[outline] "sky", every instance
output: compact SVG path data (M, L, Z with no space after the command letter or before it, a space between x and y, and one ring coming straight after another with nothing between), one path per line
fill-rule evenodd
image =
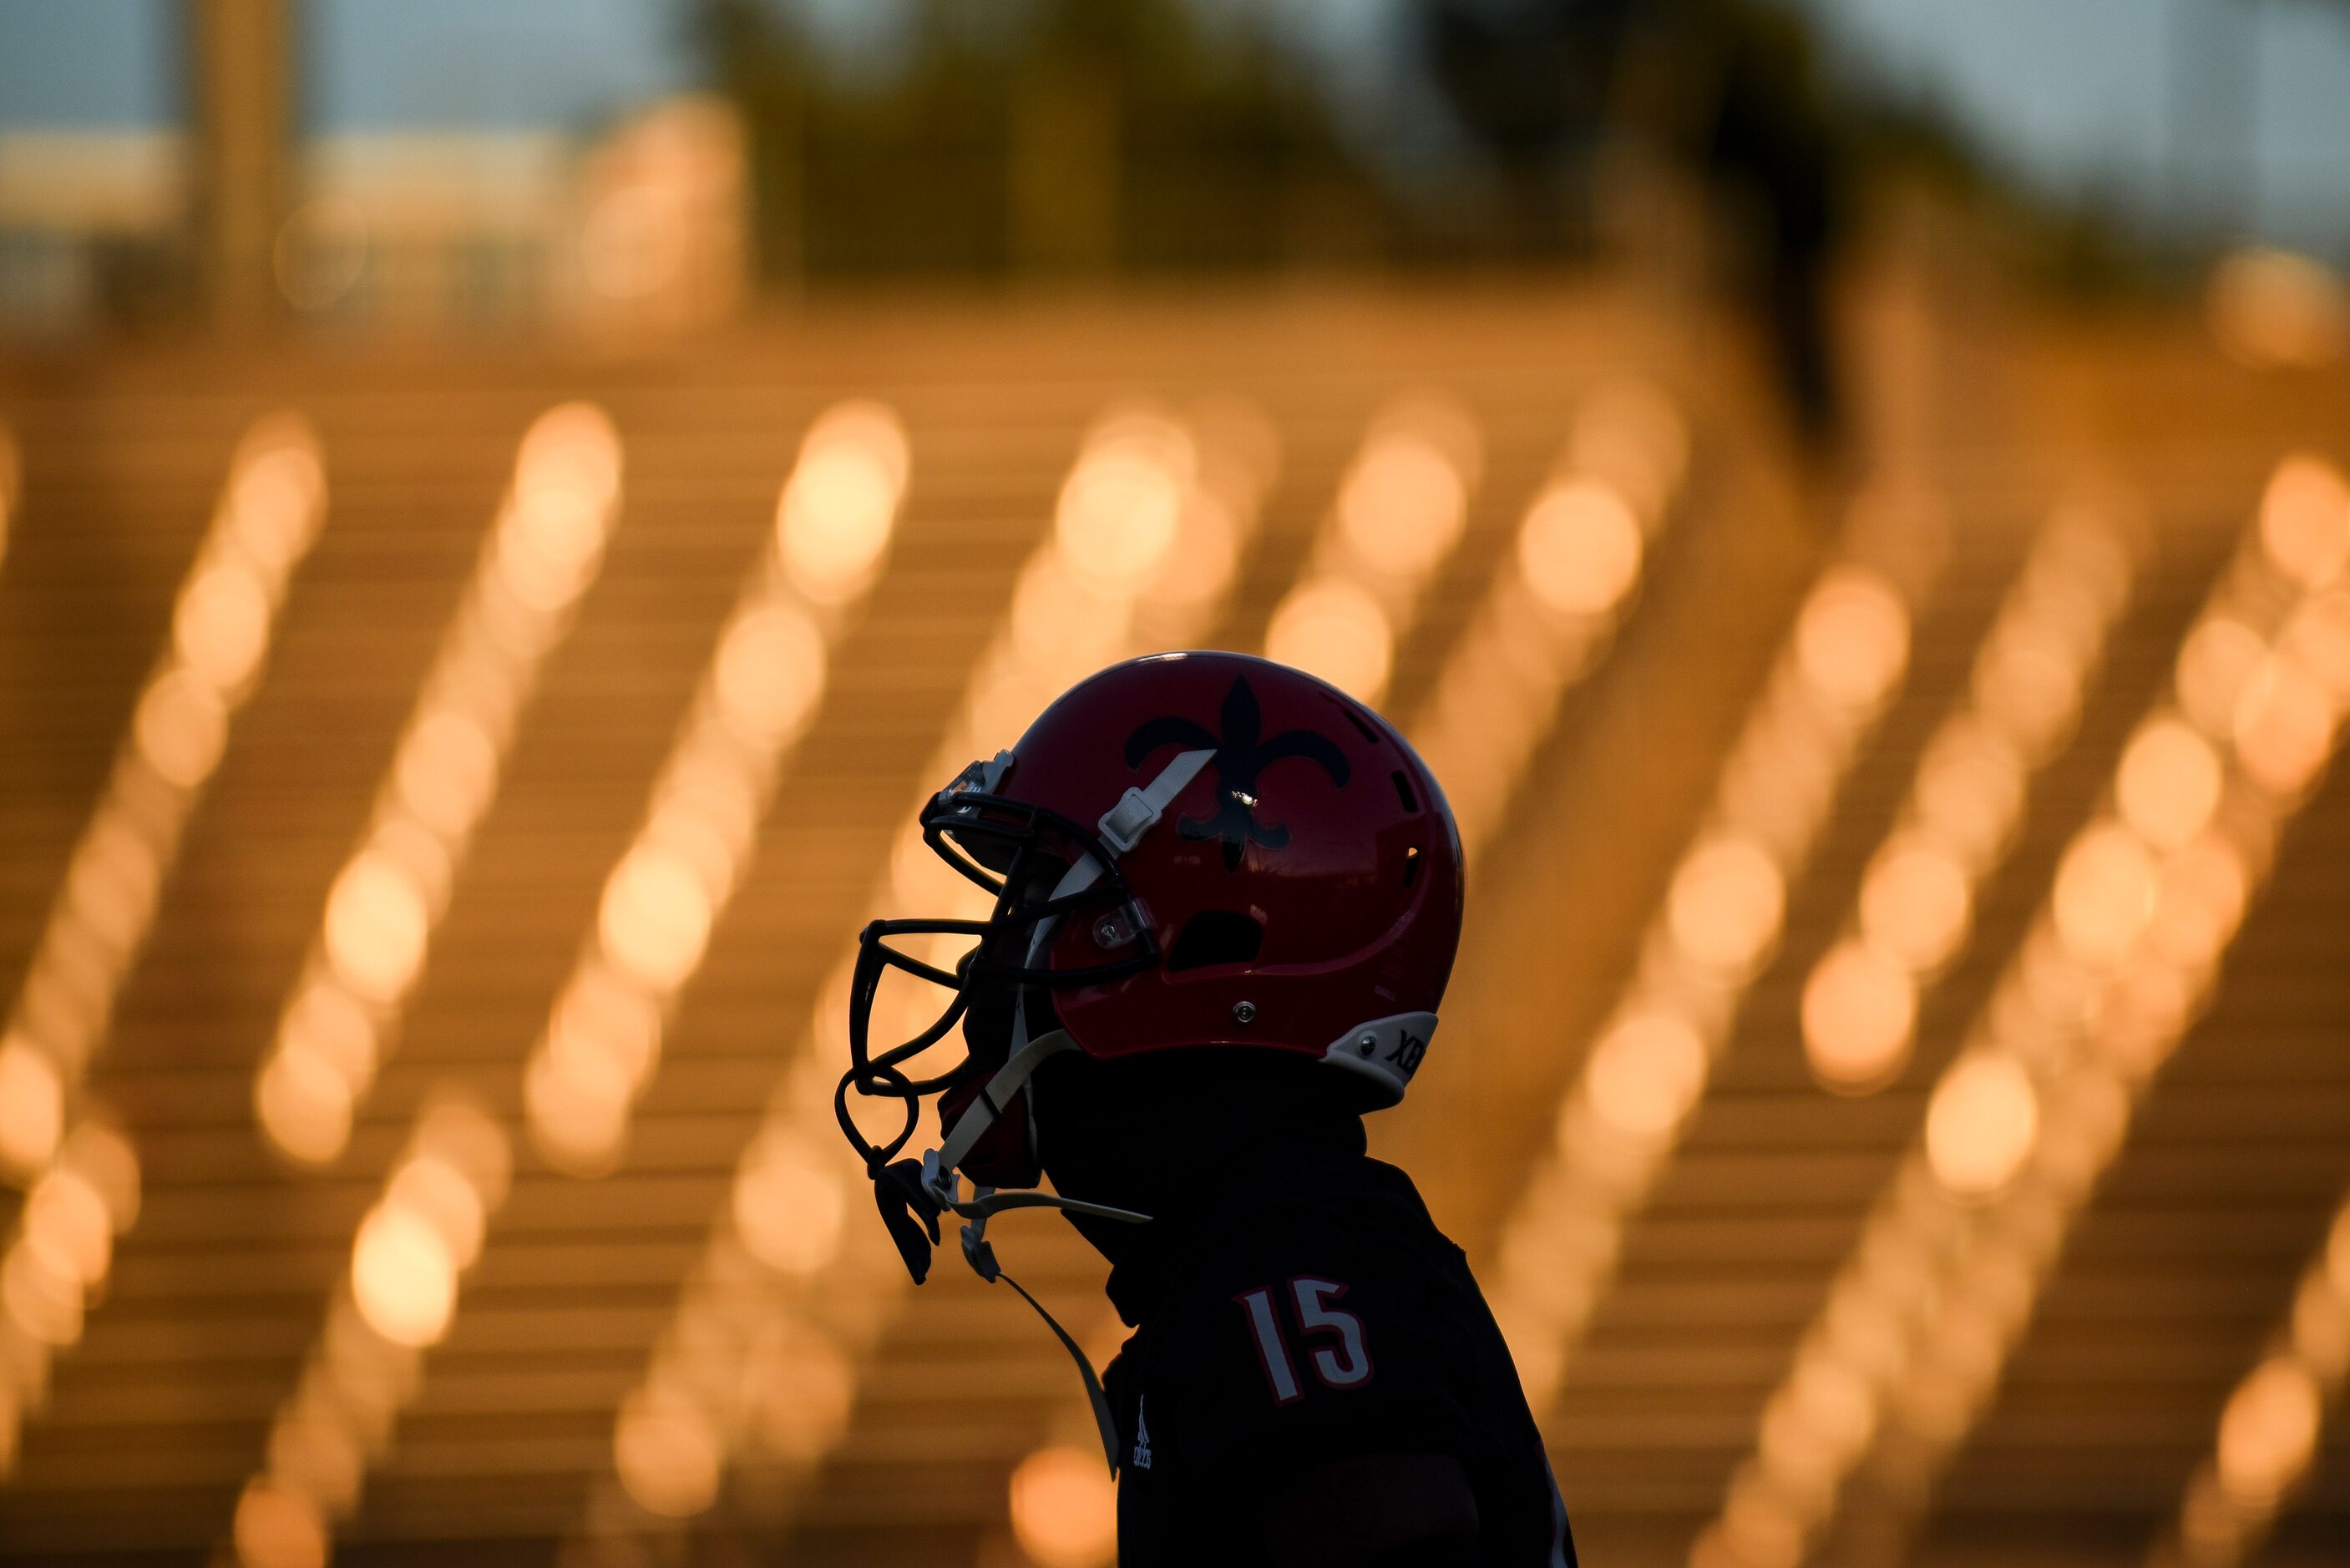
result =
M2007 170L2061 194L2087 192L2147 208L2186 202L2250 213L2265 234L2343 255L2350 250L2350 6L2324 0L1799 0L1818 21L1831 55L1847 73L1874 78L1898 97L1938 104ZM2231 61L2248 65L2258 119L2249 138L2231 128ZM2254 36L2248 58L2229 46L2248 26Z
M2008 171L2057 195L2090 194L2146 214L2198 202L2207 214L2248 215L2269 236L2350 260L2350 6L2324 0L1789 0L1814 16L1839 71L1942 109ZM329 133L450 125L501 129L581 127L693 81L694 63L668 0L307 0L307 118ZM0 128L158 128L179 119L184 94L173 64L182 0L0 0ZM1258 9L1317 61L1317 73L1357 116L1389 112L1391 95L1410 90L1388 54L1409 0L1196 0L1215 10ZM886 47L892 0L777 0L798 5L848 55ZM2259 109L2250 137L2231 128L2228 40L2242 26L2256 34L2249 62Z

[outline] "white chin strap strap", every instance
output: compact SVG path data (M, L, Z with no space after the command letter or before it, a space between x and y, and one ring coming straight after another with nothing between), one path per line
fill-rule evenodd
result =
M965 1219L961 1236L965 1260L983 1279L1008 1282L1037 1313L1076 1362L1084 1381L1109 1466L1118 1469L1117 1423L1101 1384L1082 1347L1024 1288L1000 1269L983 1231L994 1213L1018 1209L1048 1208L1127 1223L1148 1223L1150 1217L1135 1211L1032 1190L1003 1191L974 1184L971 1198L962 1197L959 1166L1016 1095L1024 1094L1035 1067L1053 1055L1079 1048L1065 1030L1030 1038L1024 987L1015 997L1010 1055L949 1132L942 1145L921 1157L922 1185L933 1201ZM1163 817L1167 809L1214 756L1212 748L1180 753L1145 786L1129 789L1097 823L1098 838L1113 858L1130 851ZM1098 880L1107 867L1089 852L1070 867L1049 895L1054 901L1082 891ZM1024 960L1025 968L1040 969L1059 923L1057 917L1038 922ZM999 768L1009 760L999 754Z

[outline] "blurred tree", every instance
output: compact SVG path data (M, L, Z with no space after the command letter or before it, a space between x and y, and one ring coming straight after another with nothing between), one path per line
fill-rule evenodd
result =
M719 87L739 105L752 130L762 264L770 275L1263 267L1314 254L1315 236L1295 216L1333 184L1374 211L1388 202L1372 173L1341 147L1317 96L1261 34L1245 27L1210 28L1184 0L918 0L904 56L893 68L860 74L831 68L785 9L761 0L695 0L695 25Z
M1705 190L1731 281L1772 346L1795 426L1824 454L1838 441L1842 417L1826 289L1858 186L1877 168L1918 171L2008 209L2057 241L2072 234L2025 196L1996 186L1971 148L1929 114L1867 100L1865 87L1828 90L1804 23L1784 0L1414 0L1393 66L1437 90L1391 96L1393 123L1350 133L1312 64L1265 31L1273 8L1187 0L907 0L889 57L846 66L816 45L795 0L684 0L716 85L739 106L750 129L761 266L772 281L907 274L995 276L1275 268L1333 262L1413 265L1575 263L1594 249L1596 170L1612 144L1638 143ZM1407 167L1387 161L1388 141L1461 149L1466 155Z
M1426 56L1457 117L1507 174L1519 236L1540 236L1534 248L1555 252L1574 240L1571 217L1590 205L1558 207L1560 193L1586 190L1595 151L1610 137L1635 137L1698 175L1715 198L1711 205L1739 261L1742 289L1772 341L1790 405L1805 437L1822 447L1833 442L1840 418L1824 288L1841 218L1844 159L1833 113L1816 76L1807 31L1789 13L1750 0L1425 0Z
M1422 15L1425 59L1457 119L1485 151L1501 180L1501 244L1512 250L1540 254L1588 242L1590 166L1611 115L1610 99L1624 44L1639 0L1430 0Z

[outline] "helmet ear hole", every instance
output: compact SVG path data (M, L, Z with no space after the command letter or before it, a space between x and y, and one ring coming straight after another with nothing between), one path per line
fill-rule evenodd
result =
M1226 910L1206 910L1193 915L1187 920L1172 946L1165 967L1169 972L1250 961L1259 956L1264 933L1257 921L1246 914Z

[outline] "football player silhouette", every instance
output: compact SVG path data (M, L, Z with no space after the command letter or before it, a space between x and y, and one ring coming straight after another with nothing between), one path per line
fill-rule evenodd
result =
M1056 1206L1110 1262L1109 1298L1134 1333L1102 1379L1056 1324L1086 1381L1118 1487L1121 1564L1573 1564L1566 1515L1503 1341L1460 1251L1440 1232L1404 1172L1367 1157L1362 1115L1401 1101L1430 1047L1461 930L1464 881L1458 834L1438 782L1385 719L1324 682L1284 665L1229 653L1174 653L1128 661L1098 672L1053 702L1012 749L970 767L922 811L925 841L994 900L986 919L877 920L864 930L850 1010L851 1064L837 1096L842 1127L866 1160L886 1222L919 1282L946 1212L962 1217L962 1251L985 1278L1003 1278L984 1233L988 1217L1010 1207ZM886 1047L869 1038L877 990L892 969L946 992L930 1026ZM850 1095L903 1101L896 1136L876 1145L850 1116ZM959 1027L966 1052L951 1069L920 1076L916 1061ZM935 1094L943 1141L919 1159L901 1157ZM916 956L907 939L968 942L951 969Z

